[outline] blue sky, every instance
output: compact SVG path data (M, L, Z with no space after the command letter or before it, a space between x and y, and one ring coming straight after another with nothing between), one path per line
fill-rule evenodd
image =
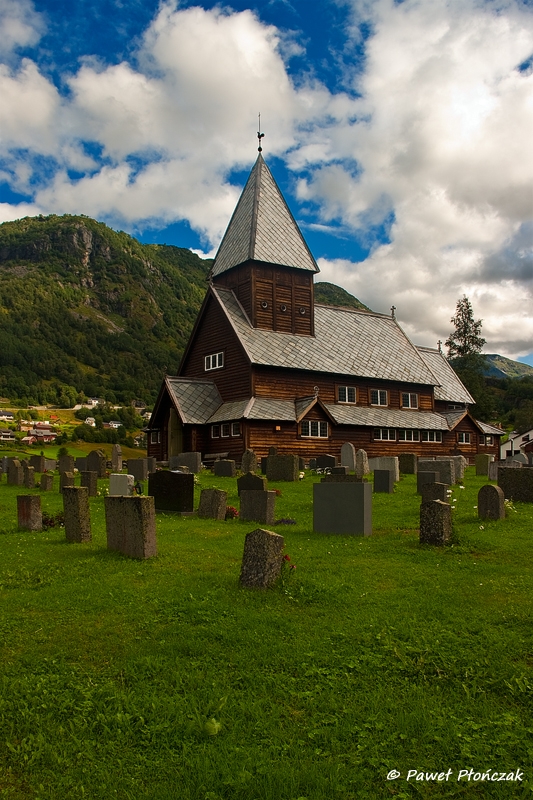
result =
M0 0L0 221L38 213L85 213L148 242L164 242L214 254L257 153L257 113L262 112L263 153L321 267L321 279L339 283L375 310L387 312L393 303L402 326L416 343L432 345L448 336L456 301L466 293L483 325L486 350L533 363L533 157L531 143L533 128L533 4L516 0L362 0L235 2L227 5L122 0L56 1Z

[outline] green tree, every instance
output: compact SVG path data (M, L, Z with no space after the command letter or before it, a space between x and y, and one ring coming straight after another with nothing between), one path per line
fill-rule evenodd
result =
M456 304L456 312L451 321L455 328L444 344L448 349L448 359L451 365L474 399L476 406L476 416L485 421L489 421L492 417L494 406L492 394L488 391L484 375L485 361L481 351L486 341L481 335L482 320L475 320L472 305L465 294Z

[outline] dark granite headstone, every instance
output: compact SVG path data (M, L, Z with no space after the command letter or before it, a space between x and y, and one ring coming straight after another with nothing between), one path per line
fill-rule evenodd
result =
M201 453L196 451L192 451L190 452L184 452L175 456L171 456L169 460L169 467L171 471L178 469L182 466L187 466L190 472L196 474L201 471Z
M478 515L480 519L499 520L505 518L505 500L503 490L498 486L488 484L480 488L478 495Z
M86 471L93 471L97 472L98 478L106 478L107 462L104 452L100 450L93 450L88 454L86 462Z
M144 559L157 555L154 498L150 496L116 497L106 496L105 501L105 508L107 543L107 549L117 551L132 558Z
M213 470L215 475L219 477L229 477L233 478L236 474L236 463L234 460L226 459L220 459L214 462Z
M243 454L241 461L241 469L244 474L249 472L254 473L257 471L257 458L253 450L247 449Z
M417 474L417 463L418 459L416 453L402 453L398 455L399 463L399 468L401 473L406 474Z
M344 475L348 474L349 471L347 466L336 466L331 468L331 474L334 475Z
M43 473L45 470L45 460L44 456L34 455L30 457L30 466L32 466L37 473Z
M284 538L278 534L264 529L256 529L246 535L240 577L240 586L248 588L268 588L275 585L280 576L282 566L284 542Z
M22 466L19 460L15 459L10 459L8 465L7 481L8 485L22 486L24 481L24 471Z
M268 457L261 457L260 462L261 473L266 475Z
M166 511L184 513L192 513L194 509L194 475L167 471L159 471L148 476L148 494L154 497L155 509L159 511Z
M93 471L81 471L81 478L80 485L87 488L89 497L97 497L97 473Z
M361 483L362 479L355 474L344 474L340 473L334 474L332 473L324 475L321 479L321 483Z
M83 542L92 541L89 503L89 488L85 486L76 487L72 486L64 488L62 493L64 514L65 535L68 542L75 542L79 543Z
M147 458L148 466L148 470L149 474L152 473L156 472L157 466L157 459L154 457L149 457Z
M240 511L239 515L241 521L253 521L260 522L264 524L273 524L275 519L275 503L276 495L274 491L242 490L240 494Z
M433 482L431 483L426 483L421 486L422 503L427 502L431 502L435 500L439 500L442 502L448 502L449 498L448 491L450 487L446 484L438 482Z
M394 472L390 470L374 470L374 493L394 493L394 488L395 484L394 477Z
M502 489L506 499L527 503L533 503L533 468L526 466L519 469L507 465L504 467L500 467L498 471L498 486Z
M269 455L267 461L266 472L267 480L275 482L280 481L291 482L299 480L299 463L298 456L294 454L289 454L285 455Z
M438 482L444 483L451 485L455 483L455 464L452 458L442 459L437 460L433 459L419 459L418 464L418 472L438 472L439 476L437 479Z
M66 472L73 473L75 466L74 457L70 455L61 455L58 460L58 468L60 473Z
M316 469L322 469L331 468L336 466L336 458L332 455L321 455L316 458Z
M30 466L24 466L24 484L25 488L31 489L35 488L35 472L34 467Z
M59 490L62 494L63 489L67 487L74 487L74 472L64 472L60 474L60 485Z
M265 478L249 472L237 479L237 487L239 497L242 490L247 490L266 491L268 484L267 479Z
M88 470L87 469L87 457L79 457L75 458L75 469L76 469L80 472Z
M309 469L312 470L316 470L317 466L317 462L316 458L313 458L309 459Z
M318 533L335 534L360 535L369 536L372 532L372 486L368 483L359 482L333 483L321 483L313 484L313 530ZM349 478L356 476L338 476Z
M420 469L417 473L417 493L420 494L422 493L422 488L423 484L440 482L440 473L436 471L420 471Z
M201 490L198 512L198 517L203 518L208 518L218 520L225 520L227 501L227 492L213 488Z
M42 530L42 522L41 499L39 495L23 495L17 497L17 510L18 528L36 531Z
M113 472L117 473L122 471L122 449L120 444L114 444L112 448L111 458L112 468Z
M452 532L451 506L438 500L422 503L420 507L420 543L442 546L451 538Z
M135 481L143 480L141 481L147 480L148 476L148 464L147 459L143 458L137 459L127 459L127 468L128 474L134 475Z
M40 489L43 491L53 491L53 483L54 477L52 473L43 473L41 476Z

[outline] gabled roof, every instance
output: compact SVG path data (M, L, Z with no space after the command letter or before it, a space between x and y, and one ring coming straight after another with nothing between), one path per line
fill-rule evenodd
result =
M461 381L443 354L437 349L420 346L416 348L431 370L435 375L437 384L435 390L435 399L438 400L468 404L474 404L475 401Z
M222 404L222 399L215 383L179 378L165 377L165 385L171 399L183 423L190 424L204 424L209 418Z
M449 430L445 416L435 412L408 411L400 409L378 408L336 404L327 404L326 407L337 424L409 429L428 430Z
M320 271L267 165L259 154L233 214L214 261L210 277L214 277L248 260L255 260L309 271L314 273Z
M211 291L224 311L251 363L260 365L304 370L380 380L390 380L434 386L439 382L417 349L406 336L392 317L375 313L330 306L315 305L315 337L302 336L252 327L243 309L232 290L212 286Z

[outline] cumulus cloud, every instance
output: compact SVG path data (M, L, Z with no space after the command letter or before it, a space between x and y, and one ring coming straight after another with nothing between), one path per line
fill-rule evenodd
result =
M30 0L0 0L0 57L8 59L17 48L30 46L37 43L45 28L42 15L36 12Z

